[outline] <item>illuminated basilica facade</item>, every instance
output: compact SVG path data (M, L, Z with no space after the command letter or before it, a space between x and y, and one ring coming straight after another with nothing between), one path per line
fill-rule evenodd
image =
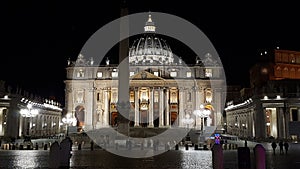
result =
M129 99L130 105L129 112L130 128L160 128L187 127L199 130L211 127L220 127L222 119L224 92L223 86L225 82L222 78L223 69L218 61L214 60L209 51L204 55L204 60L199 57L195 57L195 62L191 65L184 64L182 60L174 57L170 46L154 32L156 28L152 19L150 14L144 29L144 34L138 39L132 43L128 51L129 67ZM105 65L94 65L93 58L87 58L80 53L76 61L69 61L66 69L67 73L67 78L65 81L66 108L68 113L68 117L76 119L73 124L77 126L79 131L82 129L86 130L104 128L109 126L113 127L118 125L118 114L117 105L118 101L119 75L123 72L119 72L118 65L114 65L107 59ZM196 114L194 110L208 110L206 115Z

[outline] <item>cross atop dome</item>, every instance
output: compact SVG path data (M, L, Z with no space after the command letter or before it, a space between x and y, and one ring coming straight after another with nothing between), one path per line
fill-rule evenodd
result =
M144 30L146 32L151 32L155 33L155 30L156 28L153 21L152 22L151 14L149 14L148 17L148 19L145 25Z

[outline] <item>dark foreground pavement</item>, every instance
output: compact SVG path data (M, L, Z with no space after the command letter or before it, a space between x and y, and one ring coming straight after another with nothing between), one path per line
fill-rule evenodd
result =
M159 155L147 158L128 158L115 155L101 149L96 149L92 151L88 149L77 150L76 148L73 149L70 161L70 168L83 168L88 169L92 168L95 169L99 168L104 169L110 169L114 168L121 169L136 169L140 168L149 169L153 169L157 168L162 169L212 169L212 154L210 150L193 150L193 147L186 151L182 146L179 150L171 150ZM49 158L49 150L0 150L0 168L11 168L15 169L24 168L48 168L49 164L48 162ZM274 155L268 142L262 144L266 149L267 169L300 169L300 144L290 144L290 149L288 154L279 155L279 149L276 150L276 155ZM224 150L224 169L238 169L237 150ZM254 157L252 148L256 143L247 142L250 149L252 162L251 169L254 169ZM239 146L241 146L242 142L238 142Z

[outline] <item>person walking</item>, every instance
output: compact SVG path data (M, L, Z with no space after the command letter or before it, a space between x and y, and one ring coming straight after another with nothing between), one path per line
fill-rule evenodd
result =
M284 145L282 140L279 142L280 154L284 154L283 149L283 147Z
M289 147L289 145L287 141L284 143L284 146L286 154L287 154Z
M275 141L273 141L271 145L273 150L273 154L275 155L275 152L277 145Z

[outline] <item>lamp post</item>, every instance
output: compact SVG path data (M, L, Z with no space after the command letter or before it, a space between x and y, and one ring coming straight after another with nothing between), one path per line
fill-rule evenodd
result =
M199 138L199 140L201 140L201 136L204 142L205 123L204 125L205 121L205 118L209 117L210 113L211 113L210 110L206 109L205 109L203 105L200 105L200 109L199 110L195 110L193 113L196 117L200 117L202 121L201 124L202 122L201 127L201 132Z
M185 116L186 117L182 119L183 124L185 124L186 125L187 135L185 139L185 141L190 141L189 131L190 125L191 124L194 122L194 119L189 116L191 115L187 113Z
M62 122L65 124L66 128L66 136L68 136L69 132L69 126L73 124L76 120L69 112L66 116L67 117L62 118Z
M30 132L28 131L30 131L33 126L34 128L36 124L34 122L32 125L32 120L33 120L32 118L37 116L39 112L38 111L37 109L33 109L32 106L33 108L32 104L28 103L26 107L27 108L24 108L20 110L20 114L24 119L25 126L23 127L26 129L26 133L24 134L29 135ZM27 118L30 118L30 123L28 126Z
M210 110L209 110L202 108L198 109L200 110L196 110L193 112L195 116L196 115L198 117L200 117L202 121L202 123L201 128L203 132L205 130L204 126L205 128L204 122L205 124L205 118L209 117L210 113Z
M187 129L191 128L188 126L194 122L194 118L193 120L190 116L190 114L186 114L185 118L183 119L182 120L182 121L186 126Z

